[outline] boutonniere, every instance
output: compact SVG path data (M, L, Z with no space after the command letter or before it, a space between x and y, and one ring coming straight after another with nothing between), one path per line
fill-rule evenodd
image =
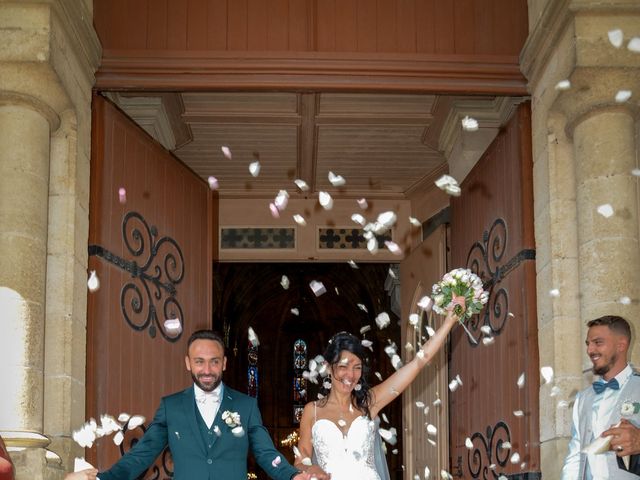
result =
M627 418L639 413L640 411L640 402L634 402L627 400L622 403L620 412L621 416Z
M232 434L237 437L240 437L244 435L244 431L241 425L241 420L240 416L237 412L227 411L222 412L222 419L225 423L231 430Z

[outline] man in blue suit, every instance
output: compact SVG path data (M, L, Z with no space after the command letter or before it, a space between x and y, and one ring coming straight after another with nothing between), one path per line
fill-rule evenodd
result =
M193 379L193 386L163 398L151 424L140 441L114 465L108 471L97 474L100 480L133 480L148 468L168 444L173 458L175 480L247 480L247 455L250 447L258 464L274 480L310 480L310 476L296 469L276 450L268 433L262 422L256 399L243 394L228 387L222 383L222 373L226 368L226 359L223 339L216 333L209 330L201 330L193 333L189 339L185 364Z

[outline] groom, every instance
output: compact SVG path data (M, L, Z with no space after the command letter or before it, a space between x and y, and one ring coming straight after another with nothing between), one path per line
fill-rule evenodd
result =
M187 345L186 367L193 379L194 385L185 390L162 398L152 423L140 441L109 470L98 474L99 480L127 480L136 478L149 467L168 443L174 463L174 480L247 480L247 455L250 446L258 464L272 478L278 480L309 480L310 476L297 470L276 450L268 433L262 423L261 416L255 399L232 389L222 383L222 373L226 368L226 359L223 340L217 333L209 330L200 330L192 333Z

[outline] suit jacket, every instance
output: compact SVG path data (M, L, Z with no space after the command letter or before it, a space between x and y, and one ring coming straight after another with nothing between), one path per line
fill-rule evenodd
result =
M569 453L565 459L561 476L562 480L581 480L585 478L585 474L588 456L581 451L595 439L591 424L593 402L597 396L590 385L576 396L573 415L572 437L569 443ZM605 421L609 425L613 425L620 421L622 404L627 400L640 401L640 376L636 373L632 373L626 383L622 386L610 417ZM605 453L606 459L611 480L639 480L632 470L620 469L615 452L610 451ZM637 414L628 420L638 426L640 419Z
M640 476L640 454L630 455L629 468L628 470L623 461L622 457L617 458L618 467L624 471L629 472L638 476Z
M212 448L206 446L198 424L198 416L193 385L185 390L163 398L151 424L140 441L115 464L107 471L98 475L100 480L133 480L149 467L168 443L173 459L175 480L247 480L247 455L250 447L258 464L272 478L278 480L288 480L297 472L275 448L270 436L262 422L256 399L248 396L223 385L221 404L212 427L219 429L220 435L212 435ZM238 412L245 433L242 437L236 437L231 432L231 428L220 418L225 411ZM281 463L275 467L272 463L277 456L281 456Z

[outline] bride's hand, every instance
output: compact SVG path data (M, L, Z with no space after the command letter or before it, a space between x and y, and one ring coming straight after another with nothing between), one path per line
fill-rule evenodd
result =
M453 317L457 320L459 320L461 316L458 316L455 312L455 307L459 305L462 309L463 313L466 309L466 300L464 296L457 296L453 293L452 300L446 308L447 312L447 320Z
M80 471L74 473L70 473L65 476L63 480L95 480L98 473L98 469L88 469Z
M320 480L331 480L331 475L325 472L317 465L312 465L303 472L309 474L308 478Z

